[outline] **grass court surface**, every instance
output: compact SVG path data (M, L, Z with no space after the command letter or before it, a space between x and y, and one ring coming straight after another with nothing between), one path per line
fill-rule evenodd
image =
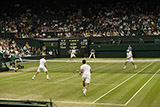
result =
M26 62L22 64L26 67L16 72L12 71L6 72L0 72L0 99L11 99L28 100L32 100L49 101L52 97L52 101L59 107L124 107L160 107L160 59L148 58L144 59L136 58L134 60L137 66L136 70L131 63L128 63L127 68L123 70L124 63L126 59L115 58L101 59L96 59L86 59L88 64L92 67L93 73L92 72L91 82L87 91L87 96L83 96L82 91L82 82L81 77L78 73L80 70L80 66L82 65L81 60L83 59L78 59L75 61L66 61L69 59L59 59L47 60L48 69L50 78L50 80L46 80L46 75L44 72L40 72L37 77L33 80L31 79L37 69L39 65L39 61L31 62Z

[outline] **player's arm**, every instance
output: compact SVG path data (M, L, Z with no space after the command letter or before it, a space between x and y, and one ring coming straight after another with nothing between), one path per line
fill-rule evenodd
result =
M44 64L44 65L47 69L47 64L45 63Z
M79 74L81 75L82 74L84 70L82 68L81 71Z
M92 73L92 69L90 69L90 73Z
M133 57L131 56L126 57L129 59Z

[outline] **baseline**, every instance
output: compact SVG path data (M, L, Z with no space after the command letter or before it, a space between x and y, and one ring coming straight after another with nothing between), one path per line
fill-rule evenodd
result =
M91 61L93 60L89 60L86 62L114 62L112 63L117 62L124 62L127 60L97 60ZM159 62L160 60L160 59L150 59L146 60L134 60L134 62ZM81 62L81 60L74 61L62 60L47 60L47 62ZM38 60L23 60L25 61L21 63L33 62L40 61Z
M150 64L146 66L135 74L125 80L110 90L104 94L102 95L92 102L94 104L95 103L102 98L117 88L129 80L135 76L139 73L143 71L145 69L153 64L153 62L151 63Z

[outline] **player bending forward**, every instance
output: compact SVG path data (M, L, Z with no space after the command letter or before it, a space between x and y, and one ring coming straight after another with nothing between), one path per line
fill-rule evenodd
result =
M85 96L86 96L86 92L88 88L89 82L90 84L92 70L90 66L87 64L86 65L86 60L82 60L83 65L81 65L80 70L81 68L80 76L82 74L83 87L82 91L84 95Z
M127 49L127 61L126 61L124 66L123 69L126 69L126 66L128 62L131 62L134 66L136 70L137 66L134 64L133 60L133 56L131 51Z
M73 57L75 59L76 57L75 53L76 55L76 49L74 48L71 50L70 61ZM75 60L75 61L76 61L77 60Z
M42 56L41 60L40 58L40 64L38 68L36 73L35 74L32 78L33 81L34 79L38 74L42 69L45 73L46 71L47 76L47 80L49 80L50 79L48 73L48 71L46 67L47 67L46 63L45 56Z

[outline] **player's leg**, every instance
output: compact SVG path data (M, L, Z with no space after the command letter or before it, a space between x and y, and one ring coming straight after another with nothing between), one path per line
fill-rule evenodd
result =
M71 56L69 60L73 59L72 58Z
M85 89L85 79L83 82L83 86Z
M74 55L74 61L76 61L76 55Z
M95 58L95 54L93 54L94 59Z
M131 63L134 65L135 69L137 68L136 64L132 61Z
M51 79L49 77L49 75L48 70L47 72L46 70L47 80Z
M89 83L86 83L85 85L85 89L89 89L88 88Z
M33 81L34 79L38 74L41 70L41 69L42 68L38 67L37 71L32 78Z
M46 72L47 78L47 80L51 79L49 77L49 73L47 69L46 68L45 66L43 69L44 72Z
M41 69L42 68L38 67L37 71L32 78L33 81L34 79L37 75L38 75L41 70Z
M82 78L82 84L83 86L82 93L85 88L85 79Z
M137 66L136 65L133 61L133 56L130 60L130 61L134 66L136 70Z
M72 60L75 56L75 55L71 53L70 60Z
M92 52L89 57L89 60L91 58L92 54Z
M36 71L35 76L37 76L39 72L37 72Z
M85 88L85 83L86 79L83 75L82 78L82 83L83 87L82 92L83 92Z
M86 78L85 87L83 91L83 93L86 97L86 91L87 93L88 86L90 82L90 79L92 78L88 77Z
M123 69L127 69L126 68L128 61L126 61L124 66Z
M37 70L37 71L32 78L33 81L34 79L38 74L40 71Z
M84 91L85 87L85 80L81 83L83 83L83 87L82 92Z

